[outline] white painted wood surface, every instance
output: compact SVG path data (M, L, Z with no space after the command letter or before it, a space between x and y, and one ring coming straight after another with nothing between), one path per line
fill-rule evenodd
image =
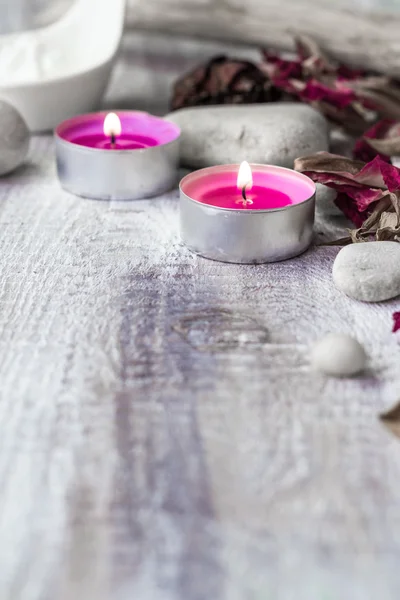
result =
M51 138L34 138L29 166L0 182L0 332L0 599L8 600L295 600L397 600L400 583L399 561L400 443L381 426L376 416L400 397L400 348L391 332L391 311L400 308L399 301L369 306L346 299L332 285L331 266L338 249L319 247L289 262L262 266L238 266L212 262L192 255L178 243L178 194L176 190L161 198L131 203L109 203L81 200L61 191L56 180ZM170 79L215 47L127 36L106 105L150 106L164 111ZM307 365L307 346L326 331L344 331L359 336L371 358L369 375L350 381L329 380L311 373ZM317 231L333 236L341 234L342 221L319 212Z
M399 41L400 19L400 3L378 0L366 3L361 0L283 0L208 0L129 0L128 24L137 29L145 29L241 42L254 43L259 45L287 49L292 49L295 34L303 34L311 36L333 56L353 64L390 74L400 77L400 56Z

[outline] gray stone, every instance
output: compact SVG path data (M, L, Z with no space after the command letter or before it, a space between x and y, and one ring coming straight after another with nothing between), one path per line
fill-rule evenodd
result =
M365 369L367 362L367 356L363 347L360 343L349 335L343 334L330 333L316 343L312 349L311 354L311 364L313 368L327 375L338 377L345 377L357 375Z
M378 302L394 298L400 294L400 244L396 242L383 241L381 242L369 242L353 244L345 247L338 253L333 266L333 280L338 289L354 299L366 302Z
M22 164L26 157L29 147L30 134L27 126L24 120L17 110L4 101L0 100L0 176L12 171Z
M338 192L324 185L317 183L316 186L316 206L319 211L323 214L327 216L343 216L342 212L336 205L334 201Z
M181 146L181 165L196 168L220 164L239 163L245 160L251 163L262 163L288 167L292 167L295 158L328 149L328 129L326 121L322 115L307 105L292 103L251 104L250 105L199 107L178 110L165 116L180 126L182 131Z

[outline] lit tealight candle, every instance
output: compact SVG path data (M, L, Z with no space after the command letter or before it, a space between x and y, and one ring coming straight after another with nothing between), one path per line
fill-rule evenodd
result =
M307 248L311 242L314 217L315 197L315 184L307 177L290 169L273 166L243 163L239 165L223 165L202 169L188 175L181 182L181 237L189 248L206 257L227 262L249 263L268 262L282 260L299 254Z
M171 188L176 183L180 130L175 124L167 120L139 111L120 111L107 113L102 112L78 116L61 123L55 131L58 174L62 186L69 191L85 197L105 199L138 199L160 194Z

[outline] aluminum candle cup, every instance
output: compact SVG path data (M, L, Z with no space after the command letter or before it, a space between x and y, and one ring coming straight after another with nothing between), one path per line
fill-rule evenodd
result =
M242 163L242 165L223 165L202 169L188 175L180 181L180 229L182 241L194 252L208 258L224 262L253 264L280 261L299 255L307 249L312 240L315 206L315 184L306 176L289 169L273 166ZM244 164L252 171L240 181L239 166L241 171Z
M112 114L103 112L84 115L73 118L60 124L55 131L56 153L58 177L63 188L74 194L88 198L108 200L133 200L155 196L171 189L176 183L179 154L179 145L180 129L173 123L140 111L120 111Z

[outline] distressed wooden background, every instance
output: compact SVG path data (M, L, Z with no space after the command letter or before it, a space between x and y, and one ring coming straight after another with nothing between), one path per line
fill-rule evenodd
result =
M377 415L400 399L400 346L391 332L391 311L400 308L400 301L368 306L346 298L332 286L331 269L337 248L314 248L295 260L263 266L238 266L208 261L190 254L178 241L178 190L152 200L118 203L86 201L62 192L56 180L52 138L35 137L28 165L0 182L0 600L377 600L398 600L400 585L400 441L383 428ZM126 37L105 105L166 110L170 83L181 71L222 49L215 45L129 33ZM338 381L313 374L307 363L309 344L328 331L343 331L358 336L370 356L370 372L362 379ZM342 233L343 221L329 217L320 197L316 239L327 239Z
M389 74L400 79L400 53L398 39L400 24L400 0L305 0L127 0L127 26L136 30L145 30L230 41L287 49L293 49L294 35L303 34L311 36L327 50L329 54L351 64ZM0 33L8 31L41 26L58 18L75 0L0 0ZM112 11L112 0L98 0L109 3Z
M128 22L133 28L165 32L250 43L274 48L293 49L295 36L299 34L311 36L332 56L351 64L400 77L400 55L398 39L400 24L400 2L393 0L202 0L128 0Z

